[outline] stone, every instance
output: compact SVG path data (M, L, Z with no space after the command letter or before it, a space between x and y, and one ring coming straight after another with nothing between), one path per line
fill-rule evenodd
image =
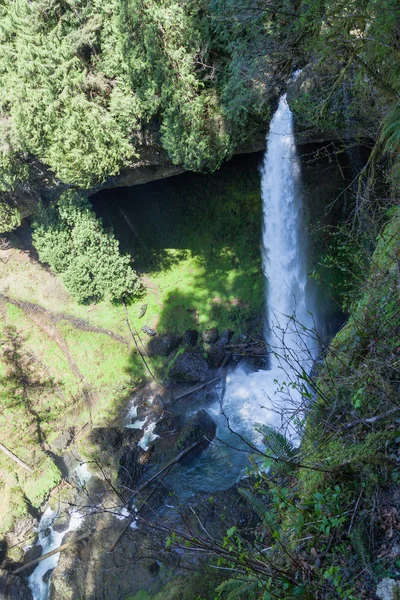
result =
M232 331L228 329L223 331L217 343L217 347L222 348L229 344L229 342L232 336Z
M68 427L61 432L54 440L52 444L56 449L61 450L66 450L70 444L74 441L75 435L75 427Z
M13 575L6 571L0 569L0 600L32 600L32 594L30 589L29 589L27 581L21 577Z
M148 326L146 325L144 325L141 329L142 332L146 334L150 337L152 337L156 336L156 332Z
M199 441L199 445L201 449L205 449L215 436L216 432L216 424L206 410L200 409L187 423L179 436L177 444L179 450L181 451Z
M209 367L201 351L197 349L190 349L190 348L182 352L178 352L169 369L168 374L170 378L178 381L191 383L206 382L209 374Z
M185 331L183 338L183 344L187 346L195 346L197 343L198 338L198 334L197 330L189 329Z
M202 334L202 341L208 344L210 344L215 343L218 339L219 335L219 331L216 327L204 331Z
M54 569L54 568L47 570L45 574L43 575L42 580L43 582L47 583L50 579L53 573Z
M216 346L215 344L204 344L203 348L207 355L207 362L211 368L218 368L223 360L225 355L225 350Z
M52 525L53 530L57 532L62 532L66 530L67 530L71 517L71 516L63 507L54 521Z
M143 466L140 460L141 454L137 445L133 445L124 449L119 460L118 477L118 484L132 489L135 484L143 472Z
M42 546L39 544L35 544L32 546L25 552L23 560L23 564L27 564L32 561L38 558L42 555ZM25 576L30 576L37 566L35 565L30 568L25 570L24 573Z
M147 304L143 304L140 308L138 313L138 317L139 319L144 318L142 317L146 314L147 308Z
M390 578L383 578L377 587L376 593L377 597L381 600L397 600L400 596L400 582Z
M101 479L110 478L114 485L118 485L121 481L122 471L125 466L126 481L129 481L129 486L135 478L137 473L137 462L142 451L138 447L138 443L143 435L141 430L132 428L114 427L109 428L94 428L89 435L89 443L96 457L97 465L93 462L90 466L93 473Z
M147 342L146 347L147 352L149 356L162 356L167 357L174 350L178 347L181 342L182 338L179 336L172 334L155 335Z

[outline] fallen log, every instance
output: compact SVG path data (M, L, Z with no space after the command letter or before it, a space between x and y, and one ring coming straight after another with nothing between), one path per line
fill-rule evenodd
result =
M343 429L349 429L358 425L367 424L372 424L388 417L395 414L400 411L400 407L396 407L396 408L390 410L377 416L363 419L361 418L358 420L345 425Z
M87 538L92 535L93 531L87 531L86 533L79 536L75 539L60 546L56 549L45 554L16 569L13 573L15 575L20 573L29 568L50 557L56 554L65 550L76 543Z
M20 466L22 467L31 473L33 472L33 470L28 464L23 461L17 456L14 453L7 449L4 445L0 443L0 450L1 450L15 462Z
M193 388L192 388L186 392L177 397L172 399L171 402L172 403L176 402L199 391L221 379L221 376L218 377L213 379L207 382Z

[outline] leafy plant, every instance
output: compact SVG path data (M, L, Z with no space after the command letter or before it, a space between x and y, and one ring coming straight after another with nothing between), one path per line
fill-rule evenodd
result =
M67 288L79 302L99 301L104 298L116 301L126 299L139 291L139 279L130 266L130 258L120 254L118 242L112 233L106 231L93 211L86 197L70 190L63 193L56 204L48 206L40 205L33 224L33 240L41 261L48 263L54 272L61 275Z

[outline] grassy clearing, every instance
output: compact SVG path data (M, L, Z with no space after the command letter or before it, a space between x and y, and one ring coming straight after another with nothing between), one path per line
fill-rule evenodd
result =
M25 229L12 239L9 249L0 251L0 307L0 378L2 442L35 469L33 476L19 468L0 452L0 532L9 529L16 518L40 506L62 476L47 453L63 454L57 447L57 438L70 426L80 427L89 422L99 426L114 422L125 404L131 390L146 378L143 366L131 342L125 319L124 307L105 302L94 305L78 305L69 295L59 279L36 260ZM187 328L203 329L213 326L241 331L255 331L261 328L260 315L263 309L263 286L259 248L261 220L257 161L254 157L237 161L211 176L187 175L147 186L114 192L94 198L94 206L103 218L106 226L112 224L124 250L135 257L135 266L140 272L144 288L143 296L127 307L131 325L139 330L145 323L161 332L183 333ZM165 359L155 359L153 367L162 371ZM145 317L138 319L139 309L144 304L148 305ZM135 236L122 213L121 209L135 227ZM91 331L91 327L101 328L103 333ZM34 311L32 304L47 310ZM81 319L83 323L71 321L70 317Z

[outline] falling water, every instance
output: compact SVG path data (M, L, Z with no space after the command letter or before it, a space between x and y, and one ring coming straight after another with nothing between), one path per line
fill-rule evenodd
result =
M267 142L267 148L262 169L261 189L263 206L263 246L262 250L263 268L266 281L266 304L265 337L269 350L269 369L248 374L240 367L228 377L226 408L232 423L242 430L244 422L250 434L256 422L285 428L287 433L296 436L291 418L301 396L298 387L298 373L303 369L309 373L314 355L310 332L314 324L311 314L313 310L311 295L308 290L307 281L305 242L301 195L299 186L300 168L295 146L293 127L293 116L287 103L286 94L281 97L278 108L271 122Z
M286 93L280 100L278 108L271 122L267 149L262 170L261 188L263 205L263 248L262 253L264 274L267 282L266 289L267 319L265 337L270 347L278 353L271 353L271 369L281 366L282 356L292 354L294 359L301 360L304 350L304 338L299 331L299 324L312 328L312 321L308 310L309 300L306 293L307 283L306 261L304 245L301 196L299 187L300 169L293 134L293 117L286 100Z

